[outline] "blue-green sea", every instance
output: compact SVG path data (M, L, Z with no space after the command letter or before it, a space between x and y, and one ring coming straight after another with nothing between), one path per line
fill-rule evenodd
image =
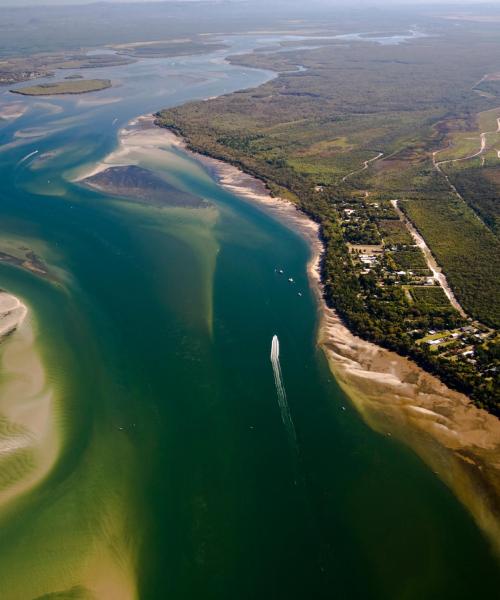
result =
M209 209L161 208L105 195L74 182L76 174L92 167L117 148L119 130L138 116L190 101L259 85L271 77L271 73L228 65L223 56L270 43L249 36L229 38L231 48L205 56L147 59L122 67L82 71L88 77L113 79L113 88L96 93L61 97L20 97L2 89L0 109L15 102L27 109L19 118L0 121L0 252L13 254L32 249L47 267L49 277L0 260L0 287L22 299L29 306L34 352L38 353L52 397L50 419L58 440L45 473L0 507L0 599L5 600L59 599L278 600L349 599L409 600L495 598L500 588L500 569L488 542L446 486L405 446L368 428L336 384L316 343L317 305L306 275L309 248L301 237L255 207L224 190L194 158L175 148L165 149L160 159L138 161L179 189L209 201ZM18 463L9 462L7 449L12 430L2 426L3 404L13 400L0 396L0 493L37 471L37 451ZM293 431L284 417L270 359L272 336L279 337L281 376ZM73 73L59 70L56 80Z

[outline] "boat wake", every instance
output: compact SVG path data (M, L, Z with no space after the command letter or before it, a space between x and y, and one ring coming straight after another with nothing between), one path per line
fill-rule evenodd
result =
M296 450L297 450L297 437L289 406L287 401L285 388L284 386L279 357L279 340L276 334L272 339L270 359L272 364L279 405L281 413L282 420L288 435Z
M28 154L20 160L17 164L17 166L21 165L23 163L33 156L37 154L40 151L36 150Z

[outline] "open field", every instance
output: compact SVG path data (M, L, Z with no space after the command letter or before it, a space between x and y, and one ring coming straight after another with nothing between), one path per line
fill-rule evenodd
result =
M467 127L465 131L455 130L451 132L446 141L447 147L436 154L436 161L441 164L450 161L457 161L464 162L478 158L481 159L487 156L492 152L494 157L498 160L498 153L496 150L496 146L500 147L500 108L493 109L479 113L473 121L472 126Z
M447 307L448 303L448 300L442 288L438 286L427 287L423 286L414 286L410 288L410 292L414 300L417 304L423 304L437 308Z
M399 220L387 220L379 222L379 229L384 241L386 245L411 245L413 242L412 238L403 222Z

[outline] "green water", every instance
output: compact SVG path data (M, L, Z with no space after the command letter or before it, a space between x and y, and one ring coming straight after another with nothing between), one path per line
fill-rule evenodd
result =
M255 208L225 191L191 158L171 148L155 168L172 183L213 203L210 210L157 209L89 192L67 180L74 170L105 157L116 145L116 130L135 116L189 100L264 82L270 74L226 66L217 55L143 61L123 68L91 70L94 77L109 76L120 85L97 95L46 100L22 98L30 109L17 121L0 123L0 247L26 244L44 258L56 280L50 282L21 269L0 264L0 286L24 299L35 318L36 344L57 397L55 418L61 439L60 456L47 478L0 513L0 599L24 600L62 591L56 598L87 598L85 587L101 598L125 598L127 586L141 599L168 599L449 598L494 598L500 583L498 562L467 512L440 481L406 448L366 427L337 386L315 344L316 307L306 279L307 246L299 237ZM298 442L295 446L282 421L269 354L274 333L280 338L282 374ZM92 588L92 574L101 567L106 578L108 560L110 579L127 580L120 592ZM232 40L238 50L252 47L257 41L248 38ZM0 105L18 99L3 93ZM36 149L39 155L18 163Z

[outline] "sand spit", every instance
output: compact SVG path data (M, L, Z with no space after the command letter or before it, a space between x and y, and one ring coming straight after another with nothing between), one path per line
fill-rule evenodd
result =
M59 452L59 440L55 425L54 407L55 403L54 393L47 381L44 369L34 344L35 338L33 328L30 322L27 307L16 297L0 291L0 398L0 511L13 500L36 486L49 472L55 463Z
M81 170L76 177L72 178L72 182L80 182L87 178L94 176L106 170L111 167L122 166L128 166L136 164L135 153L140 154L148 150L153 152L165 147L173 145L171 139L164 136L166 131L154 126L154 118L151 114L133 120L127 126L119 131L119 144L115 151L111 153L102 161L96 164L91 165ZM177 145L181 144L180 140L176 140Z
M488 536L500 554L500 420L483 410L476 408L467 397L448 388L436 378L409 360L355 336L344 325L336 313L325 305L319 271L319 265L323 247L318 235L318 226L287 200L271 197L264 184L233 166L211 158L192 154L214 172L223 186L234 194L255 204L303 236L310 244L311 258L308 268L310 280L317 297L319 317L318 344L324 352L335 377L367 423L382 434L394 437L410 446L447 485L470 511L477 523ZM186 144L170 131L164 131L163 141L186 149Z

